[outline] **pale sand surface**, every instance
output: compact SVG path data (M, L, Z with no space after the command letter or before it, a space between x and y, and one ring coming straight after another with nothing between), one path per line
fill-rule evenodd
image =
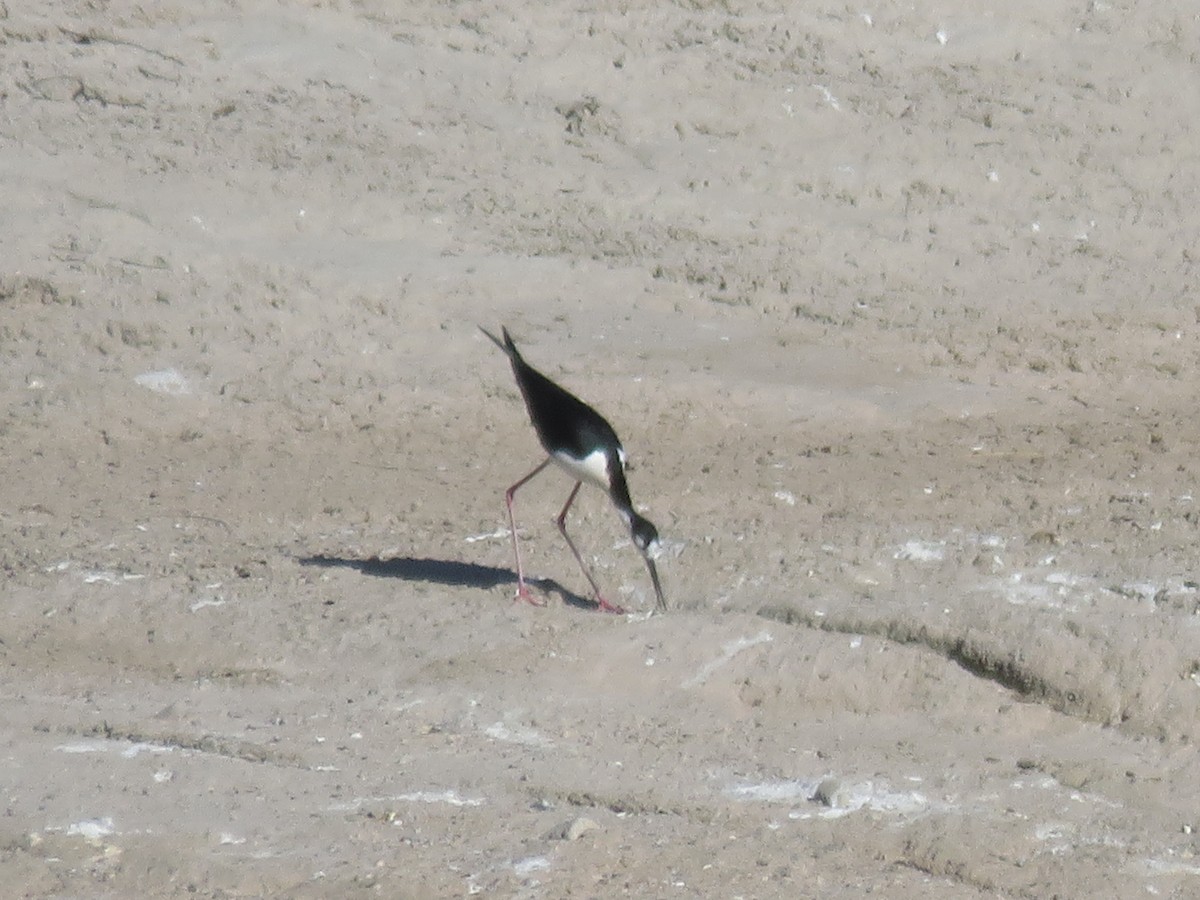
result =
M1190 897L1200 895L1200 614L1196 260L1200 221L1198 22L1182 3L739 4L29 2L0 2L0 559L4 580L0 643L0 882L5 896L204 897ZM604 497L585 491L571 525L625 618L585 609L583 580L551 523L571 485L545 474L518 496L527 560L549 605L518 604L501 494L540 457L505 360L475 326L508 324L532 362L601 408L630 452L633 498L663 533L670 614L656 617L646 572Z

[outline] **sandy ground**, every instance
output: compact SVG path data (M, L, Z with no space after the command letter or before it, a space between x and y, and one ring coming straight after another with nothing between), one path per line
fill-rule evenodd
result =
M0 879L6 896L577 897L1190 897L1200 895L1200 616L1196 258L1200 227L1198 21L1178 3L846 4L752 4L16 3L0 3L0 404L3 618L0 622ZM571 485L546 474L518 497L527 561L547 606L517 604L502 492L540 458L506 362L475 326L508 324L533 363L599 406L626 441L635 501L663 532L670 614L654 617L647 574L605 498L589 490L577 504L572 529L626 617L597 614L552 520Z

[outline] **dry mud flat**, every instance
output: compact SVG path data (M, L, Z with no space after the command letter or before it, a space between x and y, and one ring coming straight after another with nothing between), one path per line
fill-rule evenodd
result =
M1197 237L1195 20L1172 4L1009 4L1002 19L980 4L866 8L682 4L572 9L536 5L50 4L0 4L0 434L3 438L0 883L9 896L215 896L1108 897L1197 895L1200 675L1194 257ZM570 486L546 475L519 497L528 556L549 606L516 605L501 491L538 459L507 365L474 324L508 324L533 362L600 406L626 438L634 496L666 537L670 615L653 617L645 572L602 497L583 495L572 528L629 618L587 611L578 574L549 521Z

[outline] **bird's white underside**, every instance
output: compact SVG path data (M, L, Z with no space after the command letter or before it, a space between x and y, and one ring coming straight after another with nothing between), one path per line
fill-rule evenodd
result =
M597 449L582 459L576 459L567 454L559 452L551 455L555 462L577 480L589 482L605 491L609 491L609 481L606 455ZM622 450L619 455L624 465L624 454Z

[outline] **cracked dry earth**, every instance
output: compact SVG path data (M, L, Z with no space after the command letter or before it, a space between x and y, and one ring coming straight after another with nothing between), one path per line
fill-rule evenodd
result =
M571 8L533 4L0 4L0 379L2 619L0 623L0 881L7 896L208 897L1190 897L1198 894L1200 665L1196 218L1194 23L1173 4L1010 4L1002 19L983 3L870 8L693 3ZM626 441L634 499L663 532L669 613L657 617L645 571L605 498L586 490L572 514L573 533L628 617L596 614L552 521L571 485L548 473L518 495L522 536L544 609L518 603L502 491L540 458L506 362L475 325L508 325L533 363L602 409Z

